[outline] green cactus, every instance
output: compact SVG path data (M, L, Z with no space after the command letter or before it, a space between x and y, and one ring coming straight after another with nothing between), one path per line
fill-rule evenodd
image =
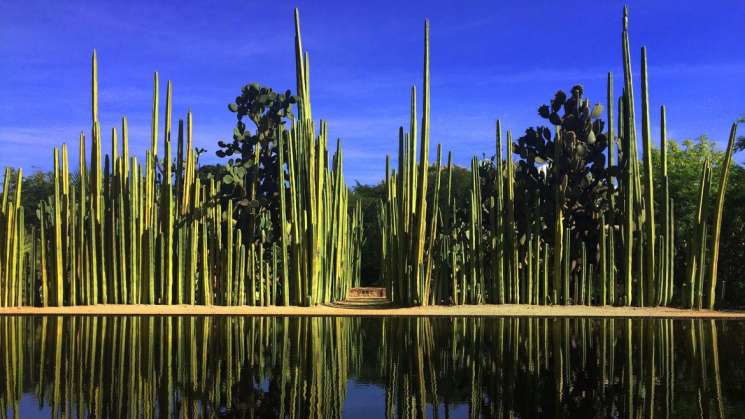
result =
M655 253L657 249L655 243L656 237L656 233L654 213L654 186L652 162L652 145L649 109L649 102L647 64L647 57L646 48L642 47L641 61L642 116L643 155L644 163L644 183L643 187L645 194L644 200L645 216L644 226L645 228L645 266L644 270L645 274L645 282L647 285L645 301L653 305L656 300L655 292L656 286L656 282L660 279L655 277L656 271Z
M737 123L733 123L730 132L726 153L723 161L721 165L714 223L714 229L712 233L711 256L708 273L709 288L708 297L708 307L710 310L714 309L715 301L715 295L717 280L717 273L719 254L719 244L723 214L724 203L732 158L735 143L737 127Z

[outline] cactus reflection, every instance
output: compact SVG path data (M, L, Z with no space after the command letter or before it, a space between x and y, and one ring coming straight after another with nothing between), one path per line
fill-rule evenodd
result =
M373 393L381 415L392 417L491 417L724 417L737 409L742 368L736 363L742 343L741 323L701 320L558 319L294 318L83 317L15 318L0 318L0 417L20 417L37 408L54 417L335 417L343 417L348 391L366 391L358 386L347 388L350 380L369 382L386 391ZM722 382L721 370L729 371Z

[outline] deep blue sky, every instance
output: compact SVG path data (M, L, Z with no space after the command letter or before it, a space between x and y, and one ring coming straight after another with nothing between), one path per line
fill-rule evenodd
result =
M605 102L605 72L613 70L620 93L620 24L623 1L470 1L466 2L404 1L386 2L316 1L124 2L1 1L0 7L0 166L21 166L25 171L51 168L52 145L70 142L76 155L78 132L90 129L90 55L93 48L98 49L102 124L106 132L126 114L129 119L131 148L141 156L149 140L152 73L159 70L164 94L166 78L174 83L174 116L183 116L190 107L194 113L196 145L210 150L205 161L215 161L216 139L230 137L235 119L226 107L246 83L257 81L280 90L295 88L292 7L300 6L304 45L311 56L311 88L315 117L328 120L331 136L343 138L347 181L373 182L383 175L385 153L396 153L398 126L407 122L409 89L414 82L421 86L423 19L431 19L432 103L432 140L454 151L457 163L466 163L472 154L493 154L495 118L518 134L540 121L535 110L560 88L566 90L576 83L583 84L591 102ZM723 143L731 122L745 111L745 3L741 0L710 2L630 1L630 22L633 57L637 70L641 45L649 49L651 95L655 134L659 104L667 104L670 137L681 139L707 134Z

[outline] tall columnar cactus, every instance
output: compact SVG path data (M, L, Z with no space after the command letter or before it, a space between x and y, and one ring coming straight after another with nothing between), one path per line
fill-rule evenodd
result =
M622 212L624 221L623 228L623 270L625 289L625 305L630 306L632 302L633 262L634 232L635 228L634 217L634 199L636 191L635 170L637 156L635 144L636 143L633 94L633 88L628 29L628 9L624 7L622 39L624 76L623 105L619 111L623 120L624 132L618 134L623 136L623 151L626 161L623 176L624 186L623 191L624 207Z
M421 144L420 148L417 202L415 241L415 254L414 277L419 283L419 289L414 301L426 306L424 298L424 279L426 275L424 261L424 252L426 239L427 209L426 195L427 196L429 153L430 119L430 76L429 69L430 65L429 58L429 20L425 21L424 43L423 100ZM430 240L435 239L430 236Z
M432 303L437 303L437 298L432 302L432 272L435 258L434 251L435 239L438 233L439 209L440 184L441 180L441 147L438 143L436 153L435 175L436 177L434 194L431 201L432 202L431 209L432 215L428 227L428 235L429 239L427 243L426 255L427 259L425 267L423 284L422 285L422 304L425 305ZM474 202L480 205L481 200L480 196ZM478 225L478 233L480 234L482 226ZM484 279L480 273L477 279Z
M613 104L615 100L613 90L613 75L610 71L607 76L607 98L606 102L607 110L607 126L608 128L606 137L608 141L607 166L609 174L606 180L608 184L608 197L609 207L612 213L615 209L615 191L612 178L610 174L610 170L615 164L617 160L615 155L616 143L616 134L613 129L614 119L614 111Z
M659 261L661 276L659 280L657 304L668 305L672 297L672 285L674 269L673 256L674 248L674 244L672 240L672 232L673 226L671 216L671 200L670 196L667 157L667 137L666 108L662 106L660 112L660 150L662 190L663 194L661 216L662 216L661 225L663 229L661 240L663 241L662 250L663 259Z
M689 308L694 308L697 300L701 300L699 289L701 289L703 280L699 273L704 262L700 255L704 252L705 245L708 214L709 189L711 174L711 165L708 158L702 162L702 166L699 184L698 198L698 202L695 219L696 225L691 242L687 267L687 276L689 280L689 295L688 304Z
M54 148L54 190L52 212L53 210L53 224L54 228L53 245L53 249L55 256L53 263L56 288L55 297L57 306L64 306L64 276L62 248L62 224L60 191L61 187L59 156L58 149Z
M385 209L385 216L390 224L385 233L389 235L384 239L390 247L387 251L385 279L392 291L392 298L396 303L425 305L429 303L431 273L429 271L431 265L427 262L431 256L435 238L432 233L436 233L436 227L432 226L427 230L427 224L438 222L436 218L431 215L437 211L433 208L428 209L427 196L429 165L429 138L430 122L429 85L430 81L429 68L429 22L425 20L424 61L424 86L421 136L418 165L415 145L417 132L416 90L412 88L410 132L405 135L402 127L399 131L399 173L387 173L386 182L388 193ZM433 201L433 206L438 205L437 201Z
M511 131L507 130L505 165L506 178L505 183L504 232L506 267L507 265L506 277L509 300L513 303L520 303L519 293L518 250L515 228L515 192L514 188L515 180L515 175L512 146L513 145Z
M655 254L657 250L655 243L656 237L654 205L654 190L652 160L652 145L649 109L649 102L647 66L647 55L646 48L642 48L641 66L642 66L641 76L642 102L642 120L644 171L644 183L643 187L645 194L644 202L645 216L644 226L645 228L645 267L644 271L647 287L645 300L648 304L653 305L655 300L656 282L660 278L655 278L656 273Z
M607 304L610 285L608 282L609 266L610 265L609 260L608 242L607 233L608 229L605 223L605 220L603 216L600 226L601 231L599 247L600 251L600 300L599 302L601 306L605 306Z
M554 163L552 169L554 174L553 178L554 186L554 215L553 250L552 281L553 286L552 301L554 304L558 304L559 298L562 294L562 268L561 270L562 263L564 239L563 208L563 201L564 185L566 181L566 176L562 179L559 175L558 163ZM554 161L558 162L559 149L563 146L563 142L561 130L557 130L555 140L555 145L554 149L555 157ZM565 300L563 304L568 304Z
M715 303L715 296L717 281L717 273L719 253L719 243L723 214L725 196L736 136L737 124L733 122L730 132L727 148L724 159L721 163L718 191L716 205L716 210L712 235L711 254L711 260L709 264L708 277L709 284L708 301L708 308L713 310Z
M471 187L470 218L469 251L470 259L469 266L470 270L469 275L469 295L468 302L472 304L479 304L483 299L483 294L484 290L481 284L483 278L481 233L482 229L481 215L481 208L482 202L480 188L479 163L477 158L473 156L471 164L471 177L472 183Z
M495 246L493 258L495 280L496 286L497 302L501 304L506 302L505 289L505 282L507 278L504 259L505 253L505 240L503 232L503 226L505 222L502 216L504 205L504 185L503 168L502 145L502 133L501 122L497 119L496 126L496 144L495 167L495 188L496 194L495 198L494 215L495 221L493 234L495 238Z
M12 306L21 305L23 296L21 290L24 284L25 278L23 274L23 260L25 252L24 235L25 231L23 206L21 206L22 184L22 170L17 170L15 178L15 193L11 198L11 191L12 171L6 167L3 182L3 188L0 192L2 196L2 203L0 207L0 240L2 244L0 259L0 306Z
M289 280L289 263L287 263L289 258L288 248L290 244L290 233L286 219L287 210L285 184L285 146L288 136L288 132L283 130L280 134L278 148L279 167L280 203L280 223L281 243L280 243L282 254L282 283L283 305L290 305Z

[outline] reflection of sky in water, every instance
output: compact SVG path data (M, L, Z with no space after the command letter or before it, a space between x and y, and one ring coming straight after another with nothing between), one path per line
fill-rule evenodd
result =
M31 419L40 418L48 418L52 417L51 410L49 406L40 407L38 400L33 396L28 394L24 394L20 401L20 418L33 418Z
M372 384L361 383L353 379L348 381L348 388L343 411L343 418L363 419L367 418L376 419L385 417L385 406L381 401L385 396L385 390L379 386ZM50 408L46 406L40 408L38 400L33 395L25 394L20 401L20 418L48 418L52 417ZM462 405L450 407L450 415L454 418L466 417L468 413L468 406ZM268 389L268 380L264 380L261 385L264 390ZM443 406L439 410L439 417L444 417L445 414ZM428 416L431 417L431 407Z
M348 382L348 389L343 412L343 417L352 419L377 418L385 418L385 405L380 401L385 399L385 390L377 385L365 383L361 383L353 379ZM449 406L449 417L456 418L468 417L468 406L464 404ZM445 408L441 406L438 410L438 417L442 418L445 417ZM428 409L428 417L433 417L431 405Z
M360 383L353 379L348 382L347 394L345 402L343 414L345 418L381 418L385 417L385 405L379 402L385 398L385 391L379 387L371 384Z

